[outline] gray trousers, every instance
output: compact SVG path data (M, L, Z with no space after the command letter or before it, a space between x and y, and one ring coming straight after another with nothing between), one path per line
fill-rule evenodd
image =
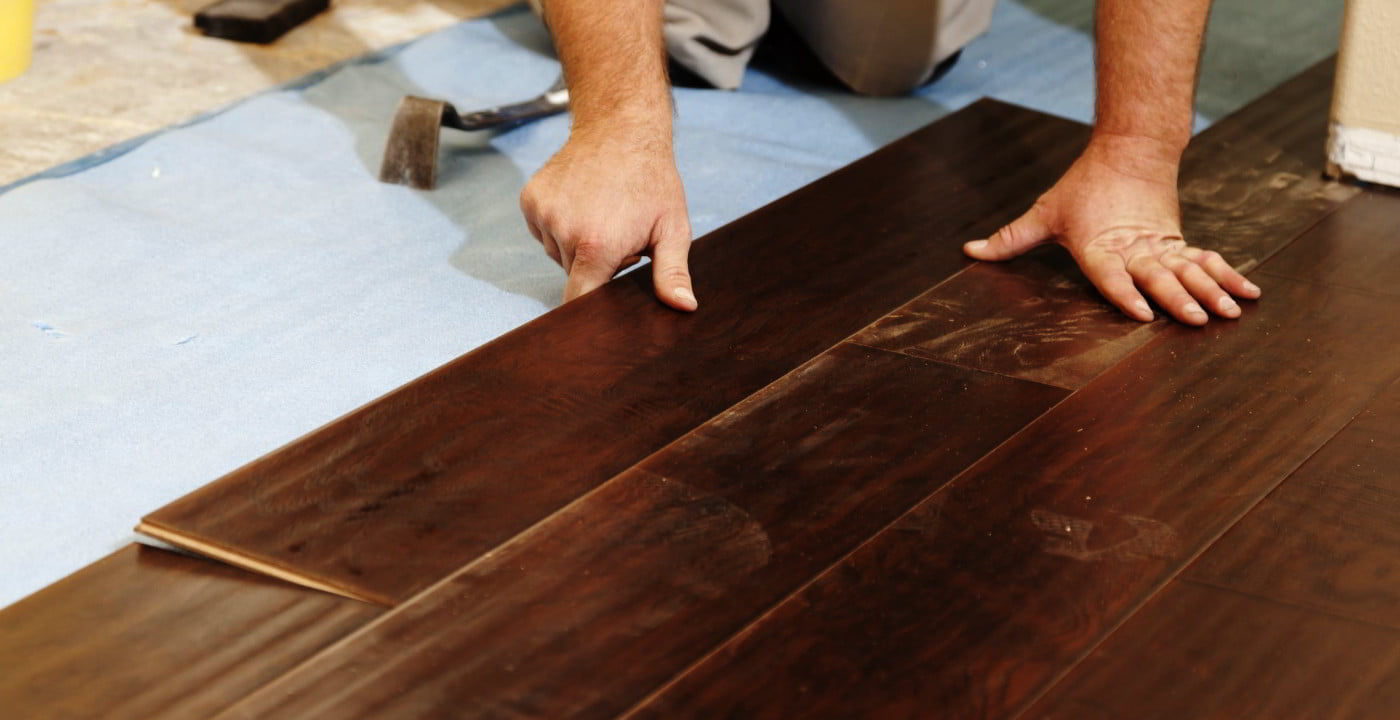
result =
M771 0L819 58L841 81L857 92L874 95L906 94L929 79L938 63L958 51L988 28L996 0ZM667 0L665 11L665 37L670 57L718 88L736 89L757 43L768 28L771 11L770 0Z

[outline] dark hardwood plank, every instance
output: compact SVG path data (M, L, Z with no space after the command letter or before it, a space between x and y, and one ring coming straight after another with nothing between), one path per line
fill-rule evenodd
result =
M1269 274L1307 280L1391 295L1400 294L1400 191L1373 190L1353 199L1321 222L1308 243L1294 243L1266 263Z
M272 580L206 560L141 546L131 545L0 612L0 716L21 718L187 719L212 715L381 613L382 608Z
M1400 384L1395 384L1234 527L1185 572L1185 576L1247 592L1400 629Z
M856 342L1073 389L1078 388L1150 339L1170 321L1163 319L1146 326L1129 319L1105 303L1062 248L1045 248L1010 263L973 265L859 333ZM1328 59L1211 127L1193 140L1184 157L1181 177L1184 233L1195 244L1220 251L1239 267L1252 268L1359 191L1354 187L1325 180L1320 174L1335 63Z
M1063 249L1046 247L1009 263L972 266L868 327L852 339L858 343L1075 390L1152 338L1170 321L1163 319L1146 324L1130 319L1104 301Z
M251 718L491 717L605 718L623 711L913 505L1065 395L1060 389L843 344L736 406L385 617L382 621L238 706L229 716Z
M1184 237L1216 250L1244 273L1258 266L1341 203L1361 192L1353 185L1324 178L1325 146L1336 62L1334 57L1323 61L1200 133L1183 157L1180 179Z
M1039 720L1244 720L1392 720L1400 709L1400 633L1191 583L1174 582L1021 717Z
M230 562L275 569L386 605L403 600L534 523L964 266L959 243L1004 222L1060 174L1087 137L1077 124L984 100L707 236L694 247L691 264L705 306L693 316L671 312L652 300L649 279L632 274L535 321L146 517L141 529L177 545L192 542Z
M665 689L638 712L645 717L1012 717L1366 406L1375 392L1400 376L1400 366L1375 360L1400 353L1400 301L1278 278L1267 296L1236 323L1216 323L1202 330L1175 326L1065 400L810 585Z

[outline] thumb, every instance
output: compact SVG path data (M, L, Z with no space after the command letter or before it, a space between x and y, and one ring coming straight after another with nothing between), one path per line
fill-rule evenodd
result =
M1050 239L1053 234L1043 215L1044 211L1041 204L1037 203L1015 221L1003 227L990 238L966 243L963 248L966 254L978 260L993 261L1007 260L1018 256Z
M689 312L697 309L698 304L693 291L692 282L688 267L688 254L691 242L687 223L662 223L658 228L658 237L652 251L653 281L656 294L661 301L675 309Z

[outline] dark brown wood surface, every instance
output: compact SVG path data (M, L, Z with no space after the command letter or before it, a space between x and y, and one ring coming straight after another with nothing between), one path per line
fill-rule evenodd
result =
M1244 272L1257 267L1343 201L1360 193L1354 185L1327 180L1322 173L1336 59L1328 58L1222 120L1195 137L1183 158L1180 174L1183 233L1188 240L1208 245Z
M208 717L383 612L378 607L273 580L205 560L131 544L116 553L0 611L0 716L11 718L90 718L148 720Z
M1032 424L845 560L651 699L638 713L646 717L1009 717L1028 703L1337 432L1400 374L1400 364L1375 361L1400 353L1400 301L1279 278L1264 278L1271 290L1236 323L1215 323L1202 330L1173 326Z
M1333 439L1189 568L1185 576L1252 594L1400 629L1400 385L1392 385L1373 405Z
M1147 325L1127 317L1103 300L1064 249L1047 246L1008 263L986 263L971 267L925 293L856 335L853 342L1071 389L1079 387L1146 342L1171 321L1161 318Z
M250 718L484 717L607 718L623 711L909 508L1067 394L1063 390L851 345L841 345L734 407L394 612L327 655L305 665L237 707L229 716Z
M986 263L969 267L860 333L856 342L1073 389L1079 387L1149 340L1168 320L1145 325L1130 320L1103 300L1065 251L1046 247L1009 263ZM1327 120L1335 62L1328 59L1209 128L1193 140L1184 157L1181 177L1184 235L1194 244L1219 251L1240 268L1251 269L1358 192L1354 186L1326 181L1321 175L1321 155L1327 136Z
M1349 201L1343 211L1334 213L1321 222L1316 229L1314 242L1289 246L1267 264L1271 274L1391 295L1400 295L1400 191L1376 189Z
M1032 720L1393 720L1400 711L1400 632L1180 580L1171 584L1021 718Z
M1182 172L1187 234L1248 269L1271 257L1253 276L1267 292L1241 319L1200 329L1126 321L1096 298L1063 253L1041 252L1007 265L966 265L957 246L1017 214L1080 146L1083 130L1036 114L985 102L714 234L695 248L694 267L707 310L685 317L655 305L645 277L631 276L520 330L153 515L149 526L397 609L382 609L166 552L131 547L0 613L0 715L136 717L817 717L1377 717L1400 704L1396 486L1400 416L1400 298L1393 298L1399 199L1326 182L1317 175L1330 66L1323 64L1196 139ZM951 272L954 277L878 320Z
M960 242L992 231L1052 182L1082 146L1087 131L1074 123L984 100L705 237L693 248L692 270L705 305L694 315L674 313L652 300L649 279L636 273L555 311L148 516L142 528L178 545L185 538L225 551L224 559L277 567L375 602L399 602L521 531L964 266Z

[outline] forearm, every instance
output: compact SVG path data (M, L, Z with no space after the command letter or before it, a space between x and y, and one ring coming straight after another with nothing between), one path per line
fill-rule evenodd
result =
M671 109L662 30L663 0L546 0L542 6L562 63L570 91L573 134L622 138L644 143L671 143Z
M1190 246L1182 236L1177 185L1180 161L1191 135L1195 80L1210 0L1098 0L1096 29L1098 94L1095 125L1089 146L1061 178L1025 214L987 239L966 243L966 253L981 260L1007 260L1053 239L1066 247L1098 291L1130 317L1146 322L1155 318L1148 296L1183 324L1206 325L1211 312L1222 318L1239 318L1243 310L1233 298L1258 298L1261 292L1217 253Z
M1097 49L1097 96L1094 138L1102 144L1130 144L1175 165L1191 137L1195 80L1211 0L1098 0L1096 23Z

